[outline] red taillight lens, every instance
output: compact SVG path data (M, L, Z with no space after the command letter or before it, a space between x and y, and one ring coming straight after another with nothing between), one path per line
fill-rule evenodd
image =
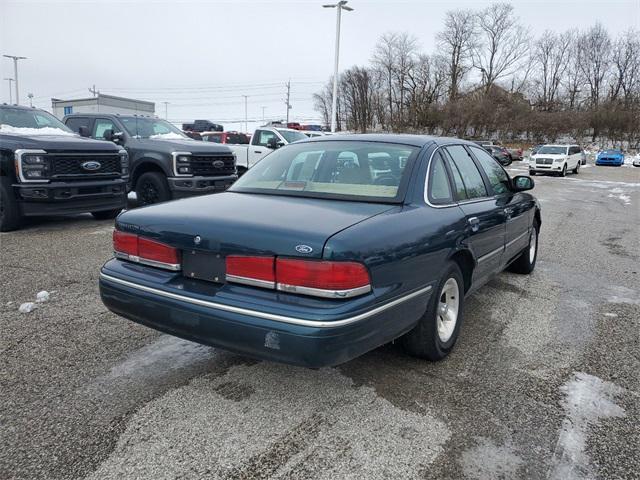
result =
M260 286L268 286L273 287L275 282L274 257L244 256L226 256L226 270L227 280L242 283L254 284Z
M314 289L326 291L328 296L340 297L349 295L339 293L345 291L358 290L357 294L365 293L370 290L370 280L368 272L363 264L352 262L341 262L315 261L288 259L276 259L276 277L279 289L284 290L305 293L305 289Z
M138 256L143 259L174 265L179 263L178 250L162 243L140 237L138 239Z
M118 257L137 262L150 265L173 270L180 270L180 260L178 250L165 244L141 237L137 235L114 230L113 235L113 247Z
M113 234L113 245L114 251L130 255L138 256L138 236L133 234L125 233L114 229Z

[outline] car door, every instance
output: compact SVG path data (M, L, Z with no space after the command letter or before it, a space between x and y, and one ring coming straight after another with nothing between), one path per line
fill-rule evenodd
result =
M571 167L574 168L579 164L581 163L581 158L580 147L578 146L571 146L569 149L571 160Z
M474 271L474 283L481 283L494 273L502 269L505 240L505 215L504 206L492 194L488 184L469 151L463 145L454 145L443 148L447 153L447 164L455 186L456 199L466 218L469 235L467 242L477 261L477 265Z
M279 140L278 136L272 130L259 130L261 129L255 131L248 151L249 164L249 168L251 167L266 155L272 151L267 145L271 138L275 138Z
M479 148L469 147L491 187L497 205L502 206L505 217L505 249L502 262L507 262L527 246L530 221L529 212L530 207L521 193L512 191L510 178L506 171L496 160Z

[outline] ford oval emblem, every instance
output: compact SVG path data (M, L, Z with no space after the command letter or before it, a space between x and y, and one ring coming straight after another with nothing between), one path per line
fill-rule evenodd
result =
M193 240L195 245L199 245L201 242L201 237L198 235L196 235Z
M220 160L215 160L212 165L213 165L213 167L218 169L223 168L225 164L224 161Z
M100 169L101 167L101 163L96 161L89 161L82 163L81 166L84 170L91 171L95 171Z
M313 252L313 248L307 245L297 245L295 248L296 251L300 253L307 254L309 254Z

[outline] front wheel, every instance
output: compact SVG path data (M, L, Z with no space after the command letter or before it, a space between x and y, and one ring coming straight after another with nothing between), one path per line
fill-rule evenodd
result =
M142 205L149 205L167 201L171 199L171 192L165 177L162 173L156 172L147 172L140 176L136 183L135 190L138 202Z
M464 284L462 274L458 265L454 262L449 262L441 279L430 299L425 313L416 326L401 339L402 343L405 349L409 354L434 361L442 360L450 353L458 337L463 318L464 302Z
M18 204L13 194L13 190L10 179L7 177L0 177L0 231L6 232L18 229L22 223L22 217L19 210Z
M509 265L508 270L514 273L525 274L530 274L534 269L536 264L537 258L538 245L539 225L536 220L533 225L530 235L528 246L514 262Z
M567 169L566 163L565 165L564 163L562 170L560 174L561 177L566 177Z
M112 209L114 210L99 211L95 212L91 212L92 216L97 220L104 220L115 219L122 210L123 209Z

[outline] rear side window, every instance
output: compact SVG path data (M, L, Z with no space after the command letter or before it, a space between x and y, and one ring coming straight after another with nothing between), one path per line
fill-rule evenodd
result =
M428 197L430 202L434 204L444 204L451 203L453 199L448 174L446 170L444 162L439 152L434 155L430 170L430 176L428 180Z
M458 145L445 148L451 156L453 163L457 169L463 183L466 194L466 198L471 199L486 197L488 194L484 182L480 173L473 160L469 155L464 147Z
M473 147L470 148L478 160L488 179L492 187L495 194L498 195L505 193L509 191L509 178L507 174L498 162L491 156L481 149Z

